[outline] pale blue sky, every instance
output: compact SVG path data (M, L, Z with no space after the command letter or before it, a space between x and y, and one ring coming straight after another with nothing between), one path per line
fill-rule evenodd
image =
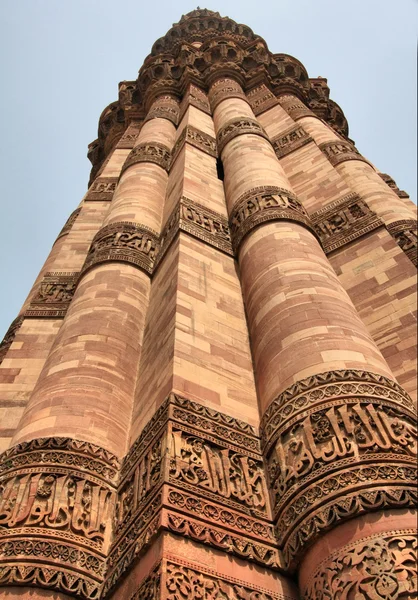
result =
M118 81L135 78L154 41L165 33L185 13L196 8L196 0L145 2L129 0L119 3L113 0L0 0L0 16L2 27L0 49L3 90L1 95L2 137L0 166L3 193L0 214L0 339L19 310L60 229L85 193L90 169L86 156L88 143L96 138L98 118L104 107L117 98ZM416 40L418 5L414 0L229 0L221 3L211 0L211 4L201 5L246 24L265 39L271 51L291 54L303 62L311 77L327 76L332 98L343 108L350 125L350 135L361 152L383 171L388 173L416 200Z

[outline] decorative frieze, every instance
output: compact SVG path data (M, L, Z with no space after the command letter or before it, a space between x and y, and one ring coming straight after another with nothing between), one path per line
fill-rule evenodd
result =
M68 219L57 237L56 241L63 236L67 234L68 234L81 211L81 207L73 211Z
M401 198L409 198L409 194L405 191L399 189L395 181L390 175L383 173L378 173L378 174L393 191Z
M386 226L389 232L399 246L405 253L415 266L417 266L417 261L418 239L417 234L418 224L416 220L410 219L393 222Z
M212 111L224 100L228 98L238 98L244 100L247 104L248 102L247 98L240 85L235 80L228 78L221 78L216 80L214 84L211 87L209 93L209 98Z
M64 273L66 272L47 272L42 280L38 291L32 300L29 307L24 314L25 317L33 317L38 318L42 317L57 318L64 318L75 291L79 274L78 272Z
M395 382L371 373L356 371L336 371L308 378L299 382L281 394L267 410L262 423L262 439L268 472L276 531L287 567L293 569L300 558L302 551L316 539L320 532L346 519L381 508L412 508L417 500L416 478L416 455L417 449L416 412L409 397Z
M67 438L41 438L19 444L3 453L0 458L0 585L23 585L41 587L88 599L98 599L105 572L105 559L111 535L110 524L116 496L116 483L119 466L117 458L105 450L90 443Z
M416 530L411 529L389 531L368 536L344 546L333 553L317 567L302 593L305 600L341 600L352 597L367 600L389 600L402 599L406 600L416 597L416 581L417 549Z
M259 136L270 142L268 135L266 133L260 124L254 119L247 117L240 117L225 124L217 133L217 142L219 155L221 154L226 145L234 138L240 135L250 134Z
M110 261L115 262L125 262L133 265L144 271L148 274L152 274L154 263L159 247L159 238L157 233L151 229L143 225L139 225L133 222L122 222L113 223L102 228L94 237L81 272L84 273L94 265Z
M218 249L232 256L233 256L230 233L227 219L219 214L183 196L174 210L168 219L160 238L160 251L156 263L159 264L177 233L181 231L185 232Z
M171 157L170 170L185 143L188 143L213 157L217 157L217 150L216 139L193 126L189 125L186 125L179 136L172 150Z
M0 345L0 364L1 364L7 353L15 338L17 332L21 326L24 320L24 316L19 316L13 320L4 337Z
M121 170L121 175L129 167L138 163L146 162L147 163L153 163L158 165L168 172L171 156L170 150L162 144L156 143L145 144L134 147L128 156Z
M148 112L144 122L148 121L155 118L160 118L170 120L176 127L179 121L179 115L180 111L179 104L176 98L171 95L160 95L157 99L153 104Z
M279 103L293 120L297 121L299 119L305 117L320 118L300 100L295 96L282 95L278 99Z
M116 146L116 149L133 149L135 141L137 139L142 123L138 122L132 122L128 127L124 133Z
M311 137L303 128L302 126L297 125L287 130L271 141L277 157L280 159L310 142L313 141Z
M109 557L109 576L104 589L109 590L147 544L148 528L152 527L152 535L162 528L255 562L277 568L281 566L281 558L275 544L275 535L269 519L268 496L258 438L250 425L179 396L171 394L144 429L125 459L122 467L115 518L115 538Z
M319 144L319 148L325 155L333 166L335 166L343 162L350 160L359 160L368 163L368 162L350 142L341 140L342 141L337 141L327 142Z
M260 84L250 90L247 94L247 99L255 115L257 116L268 110L279 103L277 98L265 84Z
M89 189L87 194L84 201L111 201L115 190L117 185L118 179L117 177L97 177Z
M380 219L357 194L352 193L330 204L324 208L310 215L310 219L321 242L324 252L328 254L335 250L384 225Z
M305 210L297 198L290 191L274 186L260 186L250 190L238 199L231 212L230 219L230 229L234 251L236 252L242 240L251 230L265 222L280 220L287 220L294 221L303 225L312 230L312 226Z

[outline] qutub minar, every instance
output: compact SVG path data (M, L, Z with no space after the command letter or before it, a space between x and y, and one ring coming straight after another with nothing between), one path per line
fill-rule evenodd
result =
M414 576L416 484L415 337L416 214L409 196L361 155L350 138L344 113L330 97L326 78L310 78L300 61L286 54L271 54L265 42L250 29L212 11L198 9L186 15L155 43L136 80L119 84L119 98L101 113L98 139L88 147L93 166L89 190L62 229L28 297L1 345L0 390L1 439L0 476L0 597L25 599L252 600L295 599L387 600L418 598Z

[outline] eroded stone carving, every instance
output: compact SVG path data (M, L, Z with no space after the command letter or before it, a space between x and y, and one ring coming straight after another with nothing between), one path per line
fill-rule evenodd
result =
M118 222L103 227L94 237L85 262L82 269L82 274L94 265L109 261L126 262L136 266L144 271L148 274L152 273L154 262L158 251L159 243L158 234L148 227L131 222Z
M416 531L412 530L391 531L364 538L347 545L335 552L327 559L320 564L311 578L303 594L304 600L341 600L352 597L364 600L407 600L416 597L416 582L417 546Z
M75 291L79 273L47 272L42 280L38 291L32 300L29 307L25 313L25 317L38 317L64 318Z
M367 160L362 156L352 143L342 140L338 141L327 142L319 144L319 148L325 155L333 166L335 166L347 160L359 160L369 164Z
M219 154L221 154L226 145L233 139L239 135L250 134L260 136L270 142L269 138L260 124L254 119L247 117L242 117L228 122L217 132L217 142Z
M125 172L127 168L135 164L145 162L150 162L158 165L168 172L168 170L171 158L171 153L169 149L162 144L156 143L151 144L142 144L133 148L122 167L121 174Z
M300 202L292 192L275 186L261 186L252 189L245 193L238 199L233 208L230 215L230 228L234 250L237 251L242 240L252 229L263 223L278 220L288 220L297 222L313 230L310 220L305 210Z
M387 225L387 229L396 242L405 253L414 265L417 266L418 262L417 254L418 252L418 239L417 234L418 224L416 220L410 219L393 222Z
M141 129L142 122L133 121L128 127L120 139L116 147L118 149L132 149Z
M279 103L276 97L268 88L265 84L260 84L250 90L247 94L247 99L255 115L257 116L268 110Z
M17 332L21 326L23 322L24 318L23 316L19 316L13 320L4 337L0 345L0 365L5 357L9 349L13 342Z
M327 254L364 235L367 233L384 225L380 218L369 208L365 201L355 194L349 194L349 195L310 215L310 218L318 235L325 253Z
M99 598L101 585L105 574L105 558L110 539L110 524L115 501L116 482L119 465L117 458L105 450L92 444L66 438L42 438L19 444L1 455L0 461L0 585L31 585L53 589L87 598Z
M278 158L280 159L303 146L312 141L312 139L302 127L298 125L296 125L281 134L272 140L273 147Z
M115 190L117 185L118 179L117 177L97 177L91 186L85 198L85 201L111 201Z

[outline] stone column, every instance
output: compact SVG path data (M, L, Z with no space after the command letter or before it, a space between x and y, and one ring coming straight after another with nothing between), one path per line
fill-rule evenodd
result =
M150 276L157 248L167 180L167 170L176 128L172 121L161 114L161 107L167 105L167 97L154 101L133 149L124 163L118 185L103 226L94 238L83 267L73 299L13 438L14 446L4 454L0 472L7 475L0 514L0 525L8 528L9 553L3 556L1 583L48 587L90 598L96 598L104 576L104 561L109 544L120 458L126 453L135 387L150 285ZM13 565L29 565L24 573ZM31 526L31 543L24 544ZM178 103L172 98L172 104L178 109Z
M415 492L411 482L414 468L413 414L411 399L396 383L390 370L370 336L322 250L305 211L293 192L264 131L257 121L238 84L234 80L223 79L215 82L210 89L218 145L225 171L225 187L232 237L239 264L241 284L246 309L262 419L262 443L268 471L276 529L286 568L291 572L298 568L308 547L318 539L326 540L326 531L356 517L353 527L361 528L368 512L383 507L390 509L412 506Z

